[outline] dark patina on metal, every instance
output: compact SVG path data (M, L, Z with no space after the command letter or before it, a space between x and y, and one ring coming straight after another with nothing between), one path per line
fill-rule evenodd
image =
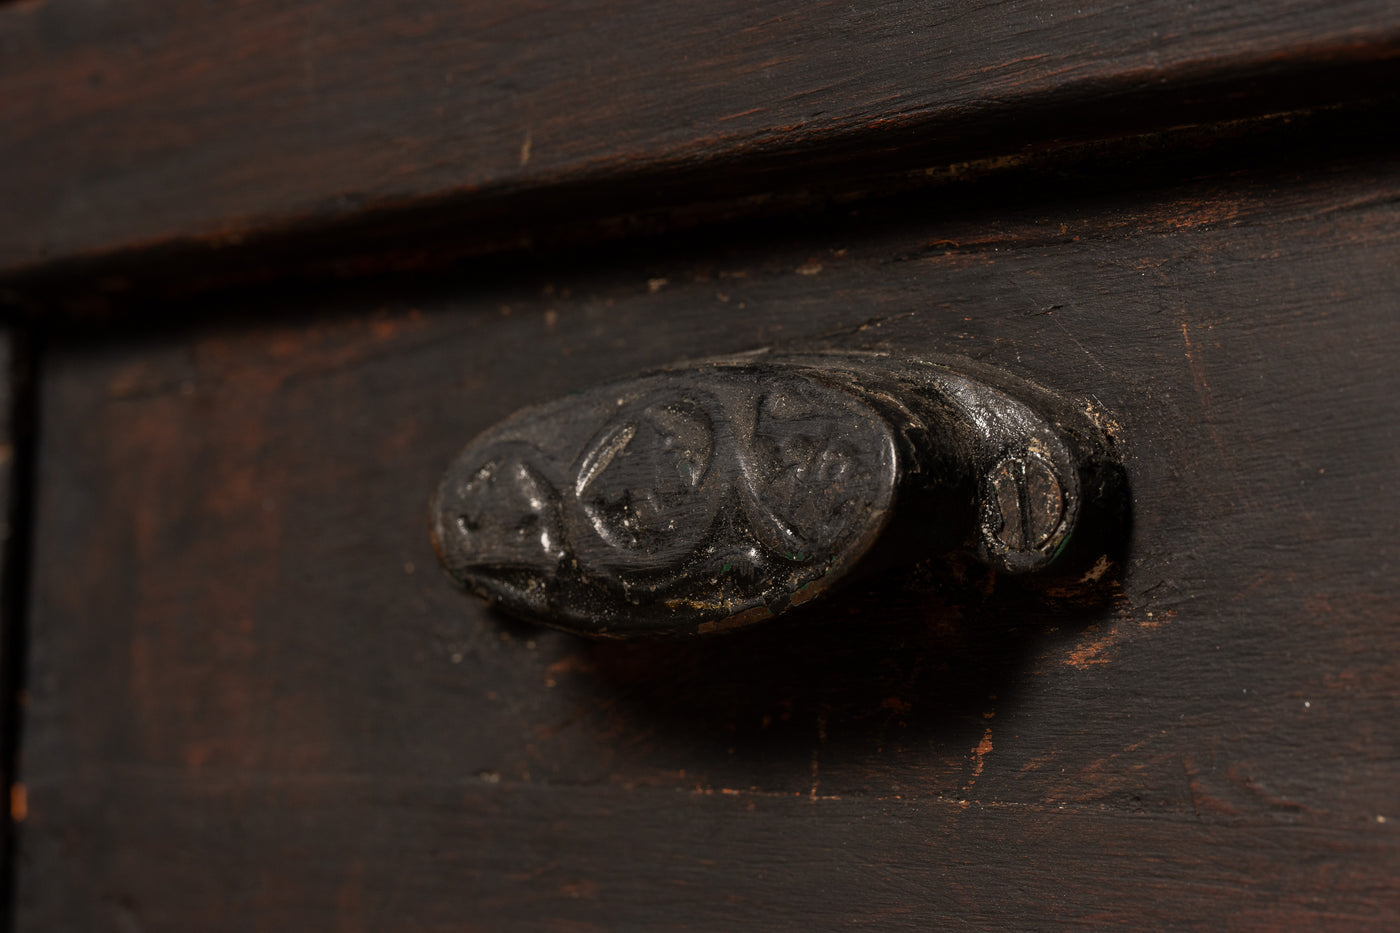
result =
M1113 467L1109 441L1085 407L971 361L847 351L759 352L680 365L626 379L520 412L473 440L449 468L432 502L434 546L452 578L511 612L583 634L616 637L705 633L761 621L823 593L886 539L916 557L962 550L1004 572L1027 573L1047 568L1068 545L1088 501L1108 495Z

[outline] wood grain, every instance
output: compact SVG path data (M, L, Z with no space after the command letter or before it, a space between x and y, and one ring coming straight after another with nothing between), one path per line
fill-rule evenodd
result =
M694 239L651 253L536 264L524 274L420 276L311 296L231 294L199 325L113 339L54 337L44 375L29 712L23 766L30 811L21 827L19 929L782 929L864 924L890 929L1077 929L1113 923L1183 928L1390 930L1400 921L1400 689L1397 421L1400 416L1400 169L1380 152L1147 188L1058 196L1051 185L956 210L866 214L758 240ZM442 579L427 541L427 496L463 442L514 410L648 365L839 333L861 343L965 354L1091 401L1115 421L1133 486L1133 539L1107 602L1086 603L938 568L869 582L786 626L681 646L593 644L500 619Z
M195 252L435 206L470 230L500 216L549 211L558 194L503 208L522 192L607 189L617 178L660 178L726 166L722 188L736 197L767 198L775 188L816 184L809 156L820 151L837 177L885 158L906 167L940 166L978 156L1012 157L1031 144L1258 113L1376 93L1393 86L1400 49L1400 11L1386 0L1120 3L883 0L866 4L796 2L669 4L622 0L533 3L446 0L211 4L194 0L26 0L0 9L0 277L32 272L54 262L108 257L103 275L119 275L125 262L146 249L182 245ZM806 160L803 177L793 177L793 156Z

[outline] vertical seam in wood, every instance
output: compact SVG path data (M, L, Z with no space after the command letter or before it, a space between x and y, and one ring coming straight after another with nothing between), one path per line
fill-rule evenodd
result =
M23 818L19 802L23 800L23 787L18 783L28 641L27 615L29 607L37 426L38 338L28 330L16 326L9 331L10 351L8 364L10 442L12 446L11 463L5 494L4 512L9 531L0 542L0 690L0 774L6 792L0 814L0 933L9 933L16 927L16 827Z

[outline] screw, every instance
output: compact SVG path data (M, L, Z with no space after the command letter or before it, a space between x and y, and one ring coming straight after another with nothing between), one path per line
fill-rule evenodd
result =
M1024 551L1037 549L1046 543L1059 528L1064 514L1063 496L1059 482L1049 464L1036 455L1023 454L1006 457L988 475L989 494L984 531L992 538L1011 550Z

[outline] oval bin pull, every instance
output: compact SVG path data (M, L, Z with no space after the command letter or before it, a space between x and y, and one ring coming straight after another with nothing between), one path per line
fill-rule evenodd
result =
M897 552L907 560L964 550L1002 572L1029 573L1048 567L1069 544L1087 509L1110 507L1117 473L1107 437L1081 405L969 360L848 352L762 352L679 365L605 385L520 412L472 441L449 468L432 502L433 543L454 580L514 613L581 634L614 637L705 633L761 621L818 596L874 551Z

